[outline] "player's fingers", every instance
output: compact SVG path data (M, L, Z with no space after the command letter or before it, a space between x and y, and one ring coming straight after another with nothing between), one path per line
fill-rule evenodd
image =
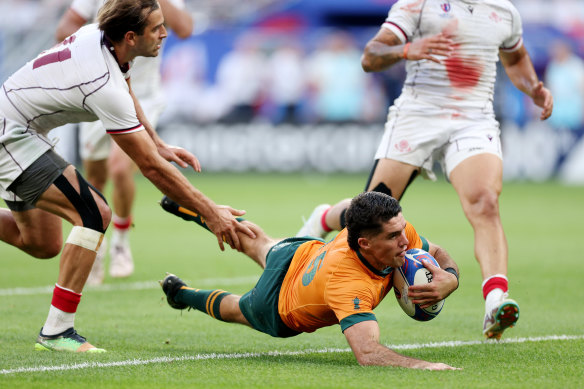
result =
M237 216L241 216L245 215L246 211L244 210L239 210L229 207L229 209L232 215Z
M235 231L230 231L229 236L230 236L229 240L229 244L232 248L237 250L238 251L242 251L241 244L241 243L237 234Z
M241 223L238 223L238 228L237 226L238 231L239 231L249 236L250 238L255 239L256 237L256 235L252 229L251 229L247 226Z
M431 271L433 274L438 268L439 270L439 267L428 261L424 259L422 259L422 263L424 267Z
M223 251L225 250L223 242L223 238L221 233L217 233L219 234L216 234L219 246L221 251Z

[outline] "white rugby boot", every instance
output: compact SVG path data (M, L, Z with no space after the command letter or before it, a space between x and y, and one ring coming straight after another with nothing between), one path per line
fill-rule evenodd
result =
M504 293L499 304L487 312L485 314L483 328L483 334L489 339L494 339L499 340L506 329L514 326L519 318L519 306L513 299L509 299L507 293Z
M111 238L110 253L110 260L109 273L112 278L123 278L131 276L134 271L134 264L129 241L129 230L120 230L114 228Z
M327 204L321 204L315 208L310 216L296 235L296 237L308 236L315 237L323 239L327 236L328 232L323 227L321 223L322 216L327 210L331 208L331 205Z

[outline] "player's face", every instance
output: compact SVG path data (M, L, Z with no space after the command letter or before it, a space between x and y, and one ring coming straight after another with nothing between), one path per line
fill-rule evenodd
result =
M163 39L167 37L167 32L164 26L164 18L160 8L150 13L148 19L148 23L142 35L137 35L136 40L136 48L138 55L148 57L154 57L158 55L160 50Z
M394 268L402 266L405 261L405 253L409 242L405 234L406 221L401 213L383 225L382 232L375 236L368 239L369 246L367 251L374 267L379 270L383 270L389 266Z

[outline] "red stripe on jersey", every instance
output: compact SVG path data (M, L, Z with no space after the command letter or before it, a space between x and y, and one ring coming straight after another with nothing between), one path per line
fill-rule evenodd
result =
M107 130L105 131L109 134L120 134L132 132L137 130L141 127L143 127L143 125L141 124L137 124L139 125L130 128L124 129L113 129Z
M44 55L33 62L33 69L35 69L45 65L57 62L61 62L71 58L71 52L69 48L67 48L62 50L48 54Z
M501 49L505 51L513 51L519 48L522 43L522 38L520 38L518 42L516 44L509 48L502 47Z
M405 42L408 42L409 40L406 33L404 31L401 27L396 24L392 22L387 21L383 23L385 24L383 25L391 25L397 28L402 34L404 38Z

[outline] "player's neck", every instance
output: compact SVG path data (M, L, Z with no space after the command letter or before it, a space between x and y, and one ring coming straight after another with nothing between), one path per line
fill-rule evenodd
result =
M131 57L129 48L127 44L123 40L119 42L112 42L104 33L103 38L103 44L107 48L114 58L118 64L122 72L126 72L128 67L128 63L135 57Z

